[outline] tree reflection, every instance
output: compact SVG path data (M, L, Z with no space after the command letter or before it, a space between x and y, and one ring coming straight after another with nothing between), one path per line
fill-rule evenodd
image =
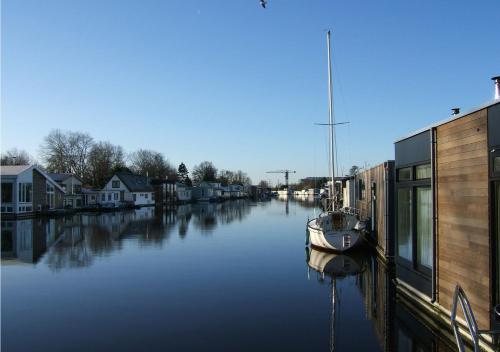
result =
M37 264L42 259L54 272L66 268L78 268L90 266L99 257L107 256L123 249L124 240L134 240L141 247L150 246L163 247L176 227L180 238L186 238L191 224L202 233L210 233L219 226L242 220L250 214L252 208L247 200L236 200L223 203L203 203L183 205L170 209L147 207L130 211L103 213L81 213L61 218L48 218L2 221L2 260L8 260L13 263L20 262Z

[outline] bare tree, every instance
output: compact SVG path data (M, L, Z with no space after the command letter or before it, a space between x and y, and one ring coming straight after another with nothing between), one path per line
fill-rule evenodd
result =
M102 188L112 175L117 171L125 168L124 153L123 148L112 144L108 142L100 142L93 145L89 153L88 160L87 159L88 175L86 181L91 183L95 186Z
M93 144L93 139L88 133L76 132L64 132L60 130L52 130L45 138L41 148L41 152L42 158L48 171L62 173L74 173L83 178L88 177L87 163L90 150Z
M165 157L161 153L150 150L140 149L130 155L130 167L132 171L138 174L155 178L164 179L167 177L170 179L176 179L176 172L174 168Z
M270 188L270 186L268 182L269 181L263 180L261 180L258 185L261 188Z
M203 161L198 165L194 167L192 173L193 177L193 181L197 184L204 181L215 181L217 176L217 169L212 162L207 161Z
M32 157L24 150L19 150L16 148L14 148L2 153L0 159L0 164L3 165L28 165L34 163L34 161Z

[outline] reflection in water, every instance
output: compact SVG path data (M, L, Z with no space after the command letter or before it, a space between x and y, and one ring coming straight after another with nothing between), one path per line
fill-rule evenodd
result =
M375 254L358 251L340 254L327 253L313 249L307 249L308 253L307 258L308 267L317 272L319 282L324 283L328 277L332 288L331 296L332 300L330 351L336 350L336 336L342 337L342 334L335 334L338 322L348 321L348 317L341 317L339 312L349 311L349 307L342 306L358 293L362 297L366 321L371 323L373 332L381 351L453 351L452 342L444 335L439 327L421 319L417 319L408 308L399 302L393 282L393 274L381 260ZM343 347L349 345L349 349L342 348L342 350L377 350L374 346L368 345L364 339L358 335L351 333L346 338L359 337L350 341L344 341ZM345 290L343 294L337 289L339 285ZM364 327L358 326L360 332ZM349 281L355 284L349 286Z
M49 350L54 351L164 350L185 351L204 350L265 351L324 351L329 347L338 351L447 351L447 340L442 338L439 329L419 318L396 296L390 270L370 252L354 252L338 255L315 251L308 252L309 275L318 278L318 285L304 277L303 239L303 221L316 210L309 203L289 199L289 215L285 214L287 203L276 200L258 203L243 200L218 204L194 204L180 206L168 211L151 208L105 214L85 213L53 219L45 218L2 222L2 350L11 351Z
M173 210L164 210L152 207L146 207L130 211L97 214L93 213L82 213L62 218L44 218L6 221L2 221L1 246L3 263L37 263L46 252L45 259L49 267L53 269L86 267L92 264L96 257L105 256L114 251L121 251L123 244L123 240L134 238L142 246L162 246L177 225L179 237L184 238L188 232L191 220L194 227L206 233L214 231L219 224L225 225L237 221L241 221L250 214L251 208L246 200L236 200L223 203L205 203L182 205Z

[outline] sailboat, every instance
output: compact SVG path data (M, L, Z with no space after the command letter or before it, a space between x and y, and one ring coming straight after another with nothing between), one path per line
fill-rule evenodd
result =
M335 179L334 164L335 160L334 147L334 132L333 99L332 76L331 67L330 30L327 34L328 61L329 119L329 155L329 170L331 181L331 186L329 192L329 202L327 202L329 209L318 216L307 223L308 237L306 243L314 247L334 251L343 252L357 246L363 239L360 231L361 225L356 216L352 211L346 212L339 207L335 199Z

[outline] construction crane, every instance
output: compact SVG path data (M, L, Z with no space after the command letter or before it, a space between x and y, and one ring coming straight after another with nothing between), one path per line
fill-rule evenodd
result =
M296 171L285 169L287 170L283 170L269 171L266 173L276 173L285 174L285 179L286 187L288 190L288 186L289 174L292 173L296 173Z

